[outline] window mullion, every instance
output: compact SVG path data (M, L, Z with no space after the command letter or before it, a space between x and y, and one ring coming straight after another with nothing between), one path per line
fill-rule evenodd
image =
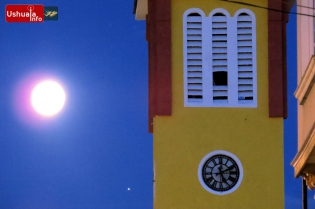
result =
M212 48L211 35L212 37L211 17L204 17L203 20L203 31L202 35L203 39L203 59L203 84L204 100L204 104L208 106L213 105L213 91L212 82L213 84L212 71L211 67L212 65L212 56L211 52L208 48Z
M234 17L229 17L228 20L228 98L229 98L228 102L228 106L237 106L238 102L238 87L237 62L237 29L236 18Z

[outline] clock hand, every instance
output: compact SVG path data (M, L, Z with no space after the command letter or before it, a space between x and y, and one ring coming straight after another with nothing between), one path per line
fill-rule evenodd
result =
M227 172L228 170L229 172L228 168L227 170L221 171L221 174L223 174Z
M218 174L221 175L222 174L222 170L220 169L222 169L222 165L221 165L218 167L219 173L216 173L217 176Z
M234 167L235 166L231 166L226 169L222 171L221 170L219 170L223 173L227 171L231 171Z
M219 172L217 173L213 173L211 174L221 175L222 173L223 172Z
M222 182L226 183L227 181L227 179L222 175L221 174L222 178Z

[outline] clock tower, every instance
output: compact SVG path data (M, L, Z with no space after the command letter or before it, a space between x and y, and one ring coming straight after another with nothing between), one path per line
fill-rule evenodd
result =
M287 14L295 1L251 0L231 1L215 0L135 0L135 19L146 20L146 38L148 42L149 56L149 132L153 133L154 145L154 209L198 209L209 208L222 209L231 208L236 209L253 208L257 209L276 208L284 208L284 187L283 120L287 115L286 86L286 23L289 19Z

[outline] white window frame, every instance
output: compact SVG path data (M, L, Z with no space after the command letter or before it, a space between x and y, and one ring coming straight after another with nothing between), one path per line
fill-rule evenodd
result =
M184 54L184 107L229 107L252 108L257 107L257 89L256 44L256 19L254 13L247 9L241 9L236 12L233 17L225 10L221 8L216 9L211 12L207 18L203 11L197 8L193 8L186 10L183 16ZM221 13L225 15L227 19L227 37L228 57L227 61L228 65L228 100L224 101L213 100L213 92L212 49L212 19L214 14ZM252 25L252 58L251 56L252 64L253 100L239 100L238 89L238 61L237 54L238 56L237 24L237 17L242 13L246 13L251 17ZM202 95L202 99L193 101L189 101L188 96L188 60L187 21L187 16L192 13L196 13L200 14L202 23Z

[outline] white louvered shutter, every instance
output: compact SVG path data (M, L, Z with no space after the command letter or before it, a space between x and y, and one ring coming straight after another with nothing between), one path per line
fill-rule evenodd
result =
M253 36L252 19L249 15L245 13L241 13L237 18L237 51L238 73L238 97L239 103L249 103L253 102L254 98L254 94L253 63Z
M228 53L227 42L227 17L221 13L213 14L212 21L212 64L213 86L213 103L219 102L226 101L228 100L228 85L227 81L228 73L228 57L227 51Z
M203 98L203 94L202 63L202 17L197 13L192 13L187 16L187 24L186 22L187 28L187 44L186 42L187 50L186 48L187 56L187 64L186 68L187 70L186 74L187 76L186 80L187 84L187 96L188 102L202 102Z

